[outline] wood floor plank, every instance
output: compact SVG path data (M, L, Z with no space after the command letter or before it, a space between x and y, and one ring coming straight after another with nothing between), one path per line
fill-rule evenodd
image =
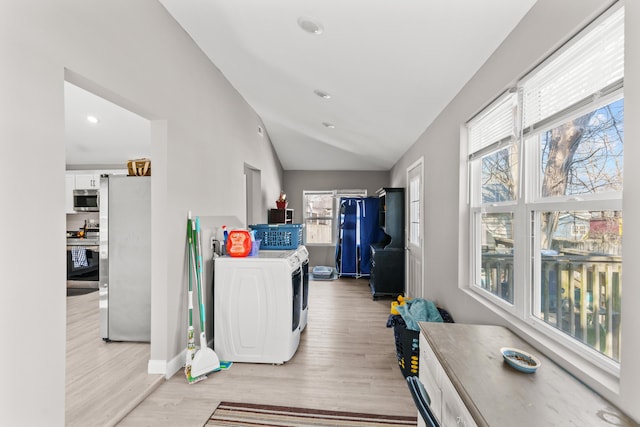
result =
M195 384L187 385L182 370L161 385L117 425L122 427L167 426L201 427L220 401L228 401L317 408L333 410L398 415L416 415L416 410L404 379L397 364L393 330L386 327L391 300L383 299L373 302L367 279L344 278L333 281L311 281L310 286L308 326L302 334L299 349L290 361L281 365L242 363L236 363L228 370L215 373L205 380Z
M72 427L109 426L115 424L164 381L162 375L147 375L147 367L149 356L149 344L139 343L104 342L100 337L99 324L98 291L89 294L67 297L66 380L66 405L65 409L66 425Z

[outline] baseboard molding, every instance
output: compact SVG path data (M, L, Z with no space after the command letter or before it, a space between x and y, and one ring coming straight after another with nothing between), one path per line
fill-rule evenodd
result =
M160 374L164 375L166 379L170 378L177 372L184 367L184 362L186 359L186 348L177 355L169 361L163 360L149 360L148 365L148 374Z

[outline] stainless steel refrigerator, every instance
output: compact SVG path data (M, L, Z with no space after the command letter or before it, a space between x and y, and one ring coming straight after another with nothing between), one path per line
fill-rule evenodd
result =
M130 341L149 342L150 338L151 241L151 226L150 177L115 175L103 175L100 180L100 262L99 293L100 327L101 337L106 341Z

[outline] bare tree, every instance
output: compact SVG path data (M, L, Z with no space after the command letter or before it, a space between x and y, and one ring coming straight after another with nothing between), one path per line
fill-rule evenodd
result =
M544 171L541 195L544 197L564 195L567 189L569 174L572 168L574 156L594 112L592 112L551 130L548 140L548 159ZM559 212L548 212L543 216L542 221L541 247L548 250L551 246L552 235L558 226Z
M500 150L493 154L483 158L482 173L483 202L499 202L513 200L516 198L518 169L518 160L517 147L515 144Z
M622 99L553 128L542 135L539 141L542 180L539 194L543 197L589 194L610 190L621 191L622 187L623 115ZM512 144L482 158L482 203L491 203L515 200L517 196L519 166L518 145ZM544 214L541 220L541 248L551 250L553 237L559 225L561 212L550 212Z

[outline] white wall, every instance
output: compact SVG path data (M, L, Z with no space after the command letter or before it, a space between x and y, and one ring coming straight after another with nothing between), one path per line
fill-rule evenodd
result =
M284 189L289 201L288 208L294 209L294 223L301 223L303 219L303 191L320 190L351 189L366 189L369 196L375 196L378 189L389 186L389 173L385 171L290 171L284 171ZM308 246L310 266L335 266L335 246ZM277 195L274 194L267 204L267 208L274 208Z
M184 348L185 310L184 240L187 210L202 216L244 216L243 170L245 162L261 170L263 194L277 194L282 187L282 169L268 138L256 134L261 120L171 18L156 0L75 1L71 0L3 0L0 5L0 183L2 206L0 210L0 328L3 345L0 362L7 374L0 388L0 425L64 425L65 361L65 228L64 78L151 120L153 174L152 179L152 326L151 365L156 369L176 369L170 362Z
M598 0L539 0L529 13L503 44L394 167L391 172L391 186L406 186L406 168L421 156L425 157L425 245L424 252L426 297L434 300L451 311L457 322L505 324L504 320L460 288L468 285L465 259L468 231L465 184L460 182L460 166L464 167L464 154L460 150L460 127L478 111L613 2ZM640 171L632 166L640 159L640 147L635 143L640 137L640 122L632 119L640 116L640 31L637 24L640 20L640 3L628 0L626 10L625 117L625 140L632 142L625 145L625 177L624 200L625 229L624 244L625 256L634 257L640 250L640 227L634 219L639 217ZM632 384L640 384L640 369L635 362L640 351L640 311L635 308L640 298L640 287L634 285L640 275L640 267L633 262L625 262L625 305L622 318L623 343L620 382L612 387L605 379L593 380L583 371L560 360L559 362L634 418L640 421L640 389Z

